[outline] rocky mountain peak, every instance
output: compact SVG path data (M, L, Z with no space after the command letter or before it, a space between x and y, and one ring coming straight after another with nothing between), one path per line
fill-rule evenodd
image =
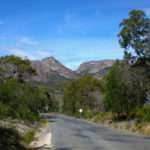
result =
M39 82L43 82L47 83L51 81L62 79L72 79L76 77L76 73L66 67L58 61L58 60L51 56L52 57L48 57L41 60L36 61L32 61L32 65L34 69L35 68L37 72L37 76L34 77L34 80Z
M55 57L51 56L49 57L45 57L47 58L42 59L42 61L48 61L52 63L58 63L58 61Z

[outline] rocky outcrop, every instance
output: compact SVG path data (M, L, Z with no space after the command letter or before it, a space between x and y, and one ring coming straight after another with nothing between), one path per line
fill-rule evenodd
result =
M81 76L86 75L92 75L92 76L97 78L98 79L103 77L110 69L111 68L114 61L112 60L93 61L82 63L76 71L73 71L69 69L63 65L57 60L53 57L49 57L42 60L32 61L32 67L36 70L37 74L37 75L32 78L33 81L44 83L55 83L58 81L63 80L67 80L74 79Z
M104 60L100 61L92 61L86 62L80 65L78 69L77 68L77 73L83 75L91 75L97 78L100 78L104 76L109 71L112 66L114 62L114 60Z

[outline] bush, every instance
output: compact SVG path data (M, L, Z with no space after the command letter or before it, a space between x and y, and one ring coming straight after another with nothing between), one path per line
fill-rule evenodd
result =
M39 113L41 112L48 111L50 105L52 108L50 91L47 87L40 85L33 85L27 81L28 78L29 80L31 76L36 74L36 71L32 68L30 60L24 59L19 58L21 57L13 56L14 55L10 56L0 57L0 118L5 118L9 117L14 119L14 118L26 120L37 120L39 117Z
M28 132L24 135L23 140L25 143L26 144L28 145L29 144L33 141L35 133L35 132L36 131L32 130Z
M137 108L136 113L137 118L139 122L143 121L146 122L150 122L150 106L148 105L146 105L141 108Z
M39 112L41 112L45 111L45 107L48 106L49 102L49 100L46 94L47 90L44 88L40 86L34 86L28 83L21 83L18 81L14 79L9 79L0 85L0 117L3 118L8 117L21 119L30 120L37 120L38 118Z
M109 112L101 112L97 113L95 116L94 115L92 119L94 122L107 123L112 123L112 122L114 118L114 114L113 114Z
M94 112L92 110L88 109L84 111L83 114L84 118L90 119L91 118L94 116Z

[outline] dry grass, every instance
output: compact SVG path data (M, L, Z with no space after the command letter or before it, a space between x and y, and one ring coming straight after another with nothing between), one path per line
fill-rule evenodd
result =
M118 129L121 130L123 130L135 133L146 135L146 136L150 136L150 123L148 122L136 122L135 120L129 121L122 121L114 122L113 119L113 114L111 113L101 113L95 116L91 119L90 120L90 121L103 124L105 126Z

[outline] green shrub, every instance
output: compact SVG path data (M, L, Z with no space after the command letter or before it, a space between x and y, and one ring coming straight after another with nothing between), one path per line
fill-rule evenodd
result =
M39 115L39 112L41 112L45 111L45 107L48 106L49 102L49 100L46 94L46 92L49 92L44 87L40 86L34 86L28 83L21 83L17 80L13 79L9 79L0 85L0 118L8 117L20 119L29 120L37 120Z
M88 109L83 112L83 116L88 119L92 118L94 116L94 112L92 110Z
M150 122L150 106L148 105L143 106L142 108L138 108L136 111L136 115L139 122L143 121L146 122Z
M7 116L8 116L10 111L10 107L6 104L3 104L1 101L0 103L0 118L3 119Z
M109 112L101 112L97 113L94 117L93 115L92 119L95 123L96 122L105 123L106 122L110 123L109 122L111 123L114 118L114 114Z
M36 131L33 130L29 131L24 135L23 140L25 144L29 144L33 141L35 133L35 132Z

